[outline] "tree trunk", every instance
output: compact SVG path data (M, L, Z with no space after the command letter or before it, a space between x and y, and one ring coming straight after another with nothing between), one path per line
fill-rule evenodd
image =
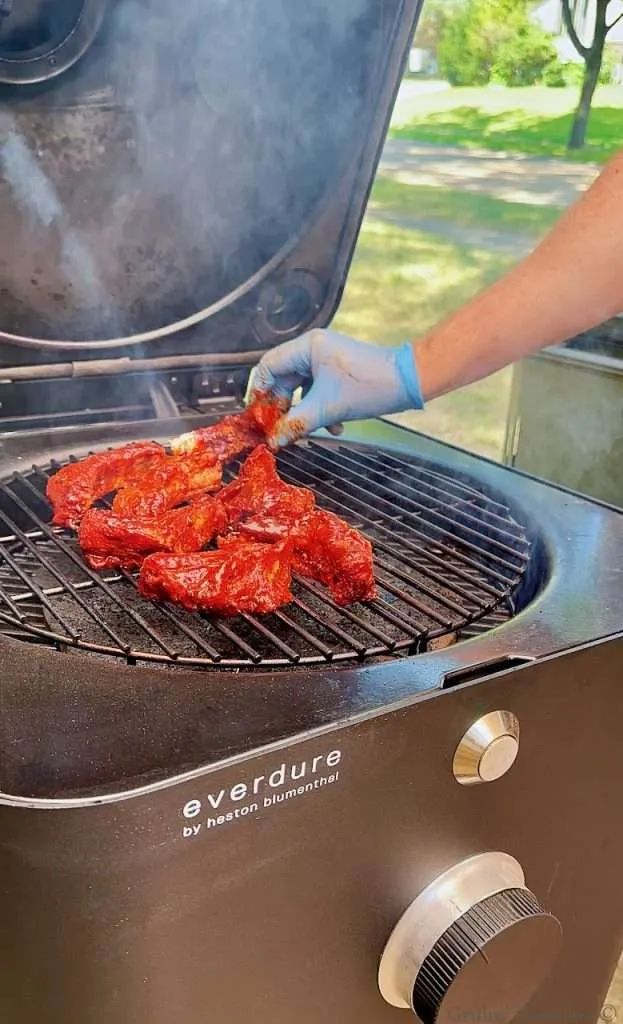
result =
M597 84L602 61L603 49L603 40L598 52L594 46L586 57L584 76L579 103L574 116L568 147L571 150L581 149L585 144L592 101Z

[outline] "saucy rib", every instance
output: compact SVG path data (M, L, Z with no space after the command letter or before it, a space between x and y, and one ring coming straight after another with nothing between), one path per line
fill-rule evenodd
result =
M147 598L179 604L191 611L197 610L223 616L233 616L240 613L263 614L272 612L291 601L292 543L288 540L269 545L240 541L217 550L184 555L152 554L143 561L139 579L139 591Z
M308 489L286 483L279 478L275 457L263 446L255 449L242 466L238 478L222 490L220 495L227 508L233 533L250 540L269 542L288 536L294 543L294 568L299 574L314 579L328 587L336 603L344 605L376 597L372 546L364 536L335 514L315 508L315 496Z
M301 575L314 579L327 586L337 604L344 606L360 601L373 600L377 595L374 577L373 550L369 541L358 531L336 515L327 511L316 509L301 519L290 534L294 547L294 570Z
M95 570L122 568L127 570L138 568L149 554L159 551L177 553L197 552L227 527L227 513L221 501L206 494L188 506L172 510L156 518L138 517L123 517L113 511L97 509L90 509L83 517L79 533L79 542L86 561Z
M221 490L220 496L228 511L230 522L233 526L239 525L241 534L260 540L277 540L285 535L304 515L315 507L315 496L310 490L284 482L279 476L275 457L267 447L263 445L256 448L243 464L237 478Z
M215 454L209 451L199 451L184 457L169 455L155 466L145 468L139 467L127 479L122 489L118 491L113 502L113 511L122 516L155 516L165 512L203 492L219 490L222 480L222 468Z
M47 481L46 495L53 508L53 524L64 527L76 528L85 512L100 498L119 489L130 475L153 469L168 458L165 449L157 443L149 441L133 442L113 450L91 455L77 462L73 462L63 467Z
M265 396L257 395L249 406L241 413L225 416L218 423L183 434L172 440L171 447L174 454L187 454L200 451L212 451L222 465L263 443L269 438L277 423L283 414L283 409L276 401Z

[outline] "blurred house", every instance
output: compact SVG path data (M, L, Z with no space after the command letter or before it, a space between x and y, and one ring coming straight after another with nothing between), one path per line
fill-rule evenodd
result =
M534 9L533 16L547 32L552 33L561 60L565 62L582 62L581 58L568 36L563 21L561 0L541 0ZM595 0L587 0L587 3L578 3L574 21L581 42L590 42L595 21ZM607 47L618 59L619 67L623 69L623 19L616 24L607 37ZM611 24L619 15L623 14L623 0L611 0L608 10L608 20Z

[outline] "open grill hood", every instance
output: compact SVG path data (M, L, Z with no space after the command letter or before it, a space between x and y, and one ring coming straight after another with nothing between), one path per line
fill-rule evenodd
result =
M304 0L251 0L241 5L222 0L189 0L178 6L162 0L88 0L73 5L92 26L85 52L60 74L50 55L47 76L38 46L35 82L6 80L27 78L27 59L11 63L6 26L0 27L0 227L11 243L0 256L0 361L5 365L124 355L147 358L173 354L254 352L330 321L341 294L417 18L420 0ZM20 46L27 51L28 22L20 27ZM33 3L33 30L39 3Z

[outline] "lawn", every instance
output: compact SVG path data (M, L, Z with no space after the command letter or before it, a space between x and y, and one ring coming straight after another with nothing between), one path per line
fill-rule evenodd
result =
M395 110L391 131L392 136L421 142L479 148L538 156L561 157L603 164L623 143L623 86L602 86L598 88L593 103L586 146L582 151L567 153L566 146L579 92L577 86L559 89L542 87L515 88L489 86L480 88L443 88L429 92L407 89Z
M380 175L376 180L367 209L373 214L391 213L406 219L442 220L453 226L479 231L483 229L539 237L559 219L562 210L551 206L501 200L488 195L429 185L408 185Z
M453 244L442 237L377 221L372 211L365 220L342 304L332 327L363 340L385 344L397 344L406 339L418 336L499 276L512 263L509 259L477 249ZM425 432L497 459L501 457L510 387L510 370L436 401L423 413L408 413L396 418Z

